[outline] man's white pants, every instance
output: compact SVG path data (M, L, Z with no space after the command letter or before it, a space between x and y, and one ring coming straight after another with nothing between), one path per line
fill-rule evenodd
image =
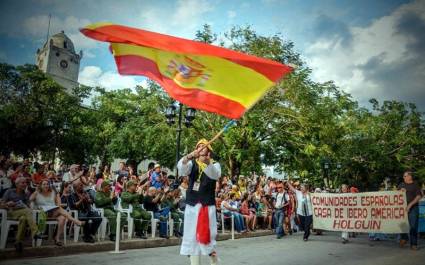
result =
M200 255L208 255L215 251L217 231L216 210L216 205L208 206L208 211L210 234L210 244L206 245L199 243L196 239L196 232L199 212L202 206L199 202L196 206L186 205L184 217L184 231L180 253L182 255L189 255L193 256Z

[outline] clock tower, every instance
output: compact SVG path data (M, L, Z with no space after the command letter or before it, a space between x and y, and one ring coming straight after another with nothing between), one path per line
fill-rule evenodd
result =
M70 39L65 34L63 30L61 32L51 36L41 49L37 49L37 65L39 69L48 75L59 84L65 88L68 93L72 93L72 89L78 86L78 78L80 62L83 55L81 49L79 54L75 53L74 45Z

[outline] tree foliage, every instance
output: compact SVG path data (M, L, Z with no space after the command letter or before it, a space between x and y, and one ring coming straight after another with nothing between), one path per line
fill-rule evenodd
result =
M214 151L221 162L225 174L233 175L261 173L263 165L271 165L288 175L301 178L319 186L327 185L335 187L345 182L366 189L375 189L387 176L396 183L404 170L413 170L421 180L425 180L425 129L422 115L413 104L394 101L379 102L371 98L371 109L360 107L352 97L338 88L332 81L321 83L311 80L311 72L294 49L294 45L279 34L271 36L261 36L249 27L235 27L222 35L226 39L219 39L208 24L196 33L196 40L207 43L219 42L231 49L296 66L293 72L280 82L261 100L239 120L238 124L214 143ZM93 89L96 93L89 108L82 108L80 104L92 89L83 86L77 89L74 96L68 95L63 89L31 65L14 67L6 64L0 64L1 107L0 118L1 151L25 155L41 152L48 158L57 149L61 158L67 162L90 162L98 158L105 164L116 158L126 158L137 162L147 159L155 160L170 168L175 167L176 127L166 125L165 109L172 101L160 86L150 81L147 87L138 87L133 90L126 88L110 91L100 88ZM198 111L192 127L182 129L182 152L190 152L199 138L210 139L227 123L227 119L214 114ZM69 131L60 130L66 122L69 126ZM53 121L54 127L46 126L48 120Z

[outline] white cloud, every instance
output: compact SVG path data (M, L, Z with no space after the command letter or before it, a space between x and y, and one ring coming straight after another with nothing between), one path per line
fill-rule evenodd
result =
M122 76L115 72L108 71L104 73L101 68L96 66L85 66L79 74L79 83L89 86L95 87L97 86L105 88L111 90L122 88L129 88L134 89L138 85L146 87L148 81L144 80L138 81L135 77L129 76Z
M82 49L88 57L95 57L91 49L97 48L98 42L86 37L78 31L79 29L91 23L91 21L87 19L83 19L72 16L68 16L63 19L52 15L50 23L50 35L55 34L63 30L65 33L73 42L77 52ZM44 43L47 32L48 25L49 21L49 15L39 15L37 16L33 16L26 19L22 22L22 34L34 38L37 42Z
M150 30L182 37L186 37L188 38L193 37L194 30L199 29L202 24L206 23L204 19L205 14L213 10L213 6L210 1L202 0L178 0L175 7L168 10L161 9L160 7L151 7L141 12L140 16L141 20L138 26Z
M232 19L235 18L237 13L235 11L231 10L229 10L228 12L227 10L227 15L228 19Z
M313 70L313 76L315 80L323 82L329 80L334 80L336 84L362 102L374 97L382 99L414 100L411 95L418 93L419 88L416 84L418 80L425 81L425 75L420 73L415 76L416 80L406 80L405 88L411 84L410 91L405 90L404 94L399 91L404 89L383 85L385 73L395 71L394 66L406 64L412 65L411 61L417 56L410 47L415 40L399 31L400 21L407 16L418 15L425 23L425 2L419 1L403 5L389 15L377 19L365 27L349 27L349 33L352 38L349 45L345 45L341 35L337 35L326 38L321 38L312 43L306 51L306 61Z

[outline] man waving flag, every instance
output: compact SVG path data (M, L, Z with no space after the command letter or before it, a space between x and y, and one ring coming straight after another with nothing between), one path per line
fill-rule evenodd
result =
M143 30L109 23L97 23L85 27L80 31L86 36L97 40L111 43L111 49L115 59L119 73L123 75L143 75L156 81L164 88L171 97L180 102L191 107L215 113L233 119L238 119L260 99L273 86L282 78L293 70L290 67L274 61L245 54L224 48L203 43Z

